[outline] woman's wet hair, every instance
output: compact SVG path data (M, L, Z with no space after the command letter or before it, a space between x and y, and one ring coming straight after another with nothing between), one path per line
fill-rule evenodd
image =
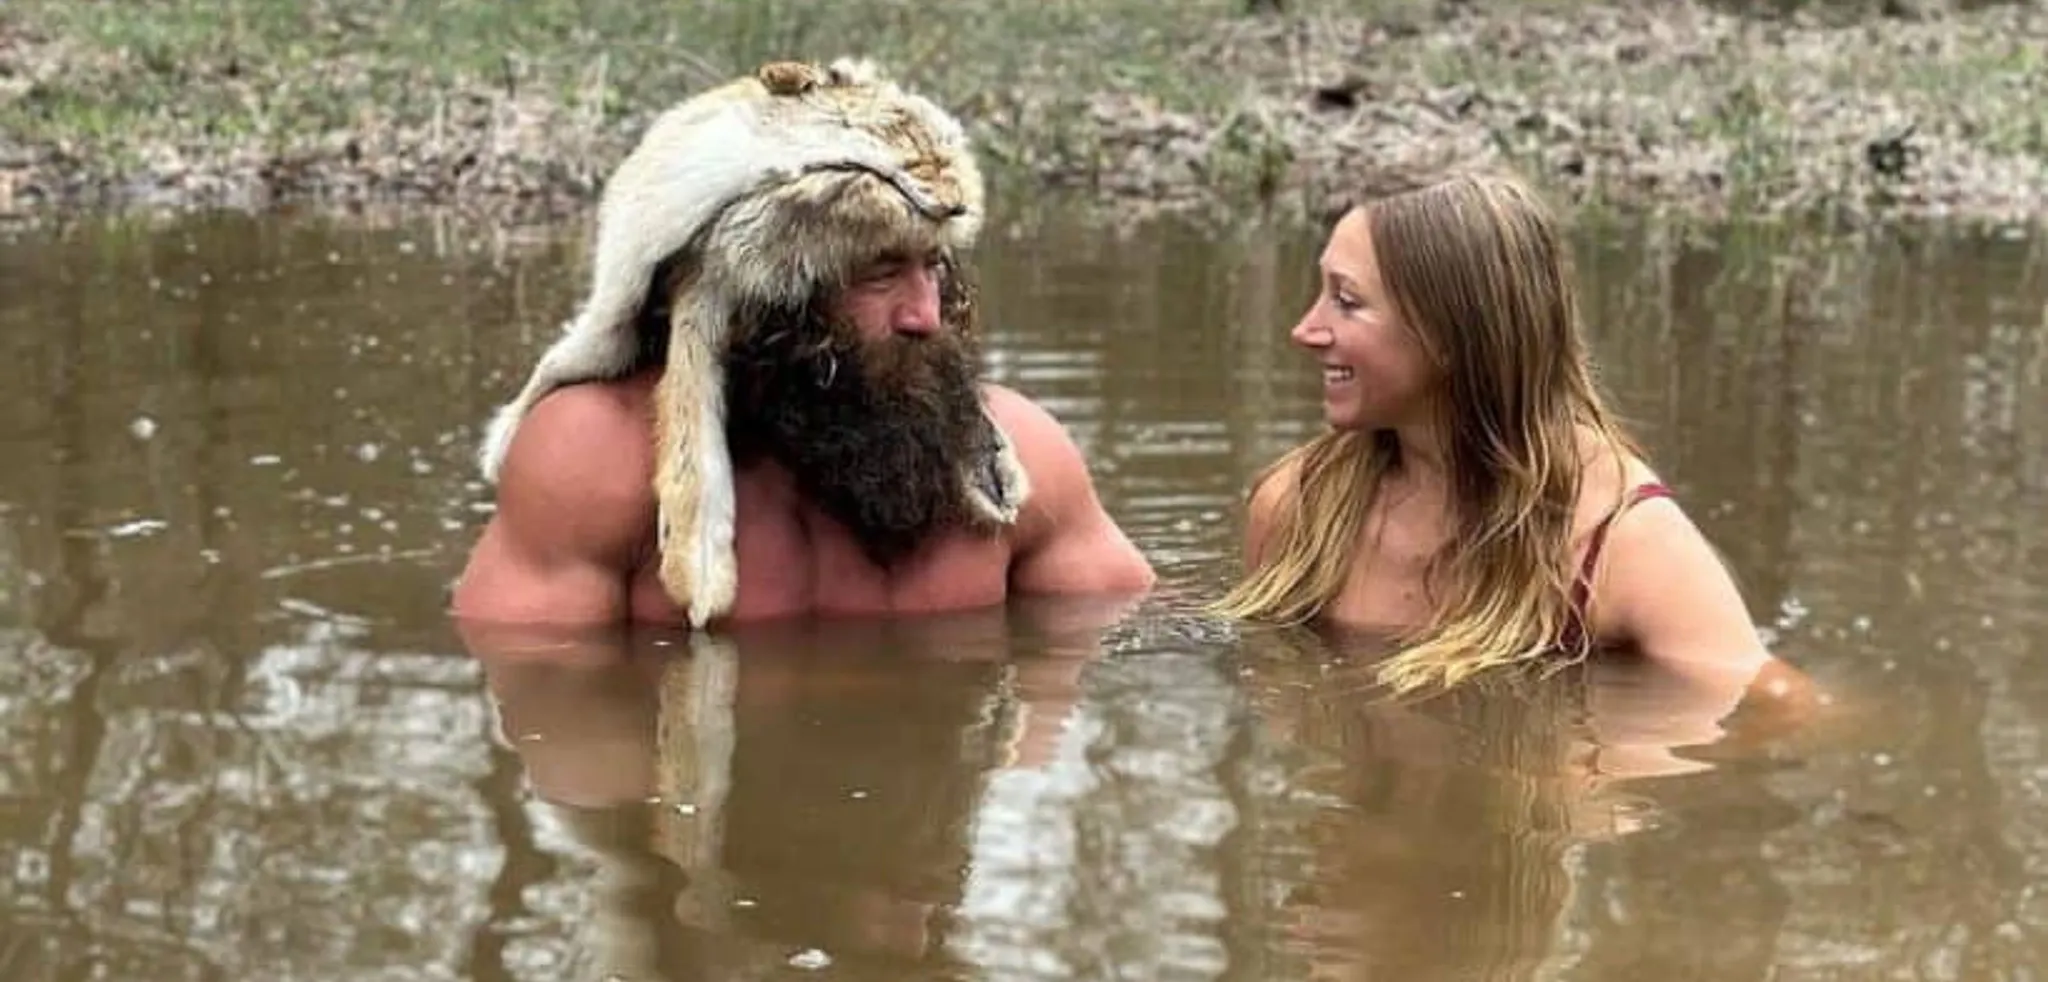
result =
M1432 620L1401 638L1405 649L1382 666L1382 677L1399 690L1456 683L1492 666L1585 653L1586 640L1565 644L1582 612L1573 610L1572 532L1584 470L1598 443L1627 454L1637 449L1598 391L1580 325L1569 251L1553 214L1530 187L1512 176L1475 171L1385 193L1357 195L1347 212L1364 216L1387 296L1444 379L1433 401L1445 447L1453 527L1448 546L1431 562L1425 582L1437 602ZM1341 593L1365 518L1384 479L1403 465L1394 433L1339 430L1298 447L1260 475L1253 490L1287 472L1298 482L1276 515L1266 554L1215 607L1228 616L1297 623L1315 618Z

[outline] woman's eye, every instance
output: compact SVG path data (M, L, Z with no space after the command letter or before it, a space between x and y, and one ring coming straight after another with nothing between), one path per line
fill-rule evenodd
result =
M1338 290L1333 295L1334 302L1339 309L1348 312L1360 309L1364 305L1355 296Z

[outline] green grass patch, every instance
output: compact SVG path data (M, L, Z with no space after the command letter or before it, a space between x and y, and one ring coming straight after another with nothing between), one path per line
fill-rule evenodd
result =
M315 156L384 139L380 152L442 161L484 147L587 187L654 112L769 59L865 55L966 117L998 174L1143 197L1163 182L1239 200L1356 165L1327 150L1340 135L1383 150L1474 133L1543 182L1583 199L1709 194L1738 209L1865 195L1864 145L1910 126L1947 169L1983 186L2025 184L2048 169L2048 47L2039 16L2001 23L1967 15L1928 23L1852 18L1860 2L1788 4L1837 12L1847 27L1736 18L1677 0L1670 6L1546 0L1507 5L1473 0L1447 20L1444 0L1286 0L1284 16L1248 17L1246 0L523 0L130 0L120 3L14 0L0 10L0 58L9 31L31 31L55 69L1 65L0 142L60 149L68 167L116 176L174 155L197 161L238 153ZM1315 88L1356 75L1370 81L1368 98L1388 119L1304 110ZM1473 96L1443 128L1425 124L1449 89ZM1130 168L1158 167L1163 178L1131 179Z

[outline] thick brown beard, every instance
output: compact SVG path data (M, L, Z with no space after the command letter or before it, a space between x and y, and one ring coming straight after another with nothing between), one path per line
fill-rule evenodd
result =
M936 532L965 525L972 515L961 483L968 462L984 460L995 451L994 433L980 403L977 354L965 332L950 328L928 335L862 340L850 325L834 325L813 305L797 311L758 311L740 326L726 356L728 438L736 466L767 457L788 469L803 495L850 531L868 559L887 570L913 555Z

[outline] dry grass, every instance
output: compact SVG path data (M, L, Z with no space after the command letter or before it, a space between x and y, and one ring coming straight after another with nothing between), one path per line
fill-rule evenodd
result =
M2048 208L2048 1L1915 21L1869 17L1801 24L1739 17L1680 0L1664 3L1294 0L1285 16L1245 17L1242 0L969 0L940 4L887 0L693 0L659 6L623 0L539 0L514 6L479 0L379 3L362 0L136 0L122 4L16 0L0 10L0 208L60 200L263 201L300 196L509 203L548 210L580 207L652 113L699 87L773 57L868 53L962 113L1003 181L1080 189L1110 202L1145 207L1274 205L1310 212L1333 193L1387 173L1482 161L1511 161L1574 201L1712 212L1771 210L2031 219Z

